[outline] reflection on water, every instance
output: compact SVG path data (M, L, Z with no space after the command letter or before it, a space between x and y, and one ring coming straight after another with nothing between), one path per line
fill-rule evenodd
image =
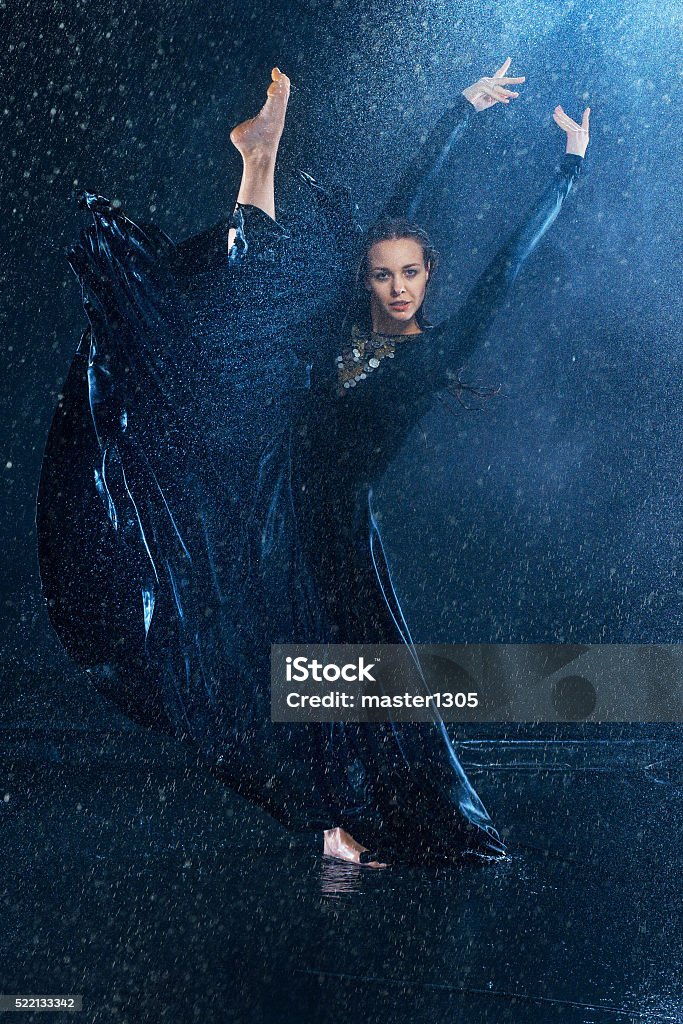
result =
M353 863L349 863L322 856L319 866L319 876L320 890L322 895L329 898L339 898L345 895L362 891L363 885L363 880L362 876L368 873L369 869ZM375 872L384 872L388 869L371 869Z

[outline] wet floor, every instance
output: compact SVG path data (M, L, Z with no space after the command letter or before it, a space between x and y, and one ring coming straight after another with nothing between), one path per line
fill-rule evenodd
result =
M513 739L501 740L502 727L481 727L458 745L466 768L510 847L511 859L491 866L463 865L449 869L363 869L321 859L316 840L290 836L264 815L202 774L175 744L133 726L84 688L75 690L45 679L8 687L3 719L0 815L4 887L1 935L2 993L82 994L84 1010L74 1016L83 1022L318 1022L336 1015L363 1022L486 1024L569 1022L683 1022L683 929L681 925L683 778L682 727L632 726L581 734L581 727L563 727L562 733L519 726ZM41 1012L36 1021L67 1018Z

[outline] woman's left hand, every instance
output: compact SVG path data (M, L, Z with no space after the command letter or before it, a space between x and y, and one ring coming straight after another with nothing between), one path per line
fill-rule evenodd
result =
M553 118L555 122L567 135L566 153L584 157L589 141L589 127L590 110L589 106L584 111L581 124L577 123L565 113L561 105L557 105L553 113Z
M508 104L513 99L518 97L520 93L504 88L508 85L523 83L526 76L516 77L505 77L511 63L512 58L508 57L502 66L496 70L492 77L483 77L471 86L462 91L462 95L474 106L477 111L485 110L499 102Z

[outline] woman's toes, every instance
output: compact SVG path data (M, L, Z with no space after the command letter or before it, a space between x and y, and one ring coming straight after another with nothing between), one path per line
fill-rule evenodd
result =
M384 868L389 867L387 863L382 862L375 860L370 861L359 861L359 863L366 867L375 868Z
M277 79L273 74L273 80L268 87L267 92L267 96L271 97L278 96L284 96L288 93L290 83L288 77L280 73Z

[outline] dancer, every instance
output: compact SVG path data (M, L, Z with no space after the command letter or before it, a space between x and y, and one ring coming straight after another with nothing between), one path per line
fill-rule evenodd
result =
M507 60L497 72L464 90L409 164L379 223L364 236L354 225L348 189L322 187L307 174L297 175L306 199L276 221L274 170L289 94L289 80L275 68L264 109L230 134L243 159L243 176L232 217L178 246L152 225L137 225L101 196L83 194L94 221L69 256L82 283L88 322L48 438L37 507L41 577L53 624L70 655L89 670L96 686L135 720L171 733L193 746L206 768L292 830L322 831L324 854L376 867L405 860L504 855L504 846L458 760L443 723L275 724L270 721L270 644L275 643L413 642L394 589L372 502L372 488L436 394L453 385L453 374L490 325L520 267L557 215L575 179L588 141L588 110L579 126L557 107L553 119L567 134L567 156L529 216L484 271L459 313L433 328L421 311L436 260L427 236L410 221L448 153L476 112L516 98Z

